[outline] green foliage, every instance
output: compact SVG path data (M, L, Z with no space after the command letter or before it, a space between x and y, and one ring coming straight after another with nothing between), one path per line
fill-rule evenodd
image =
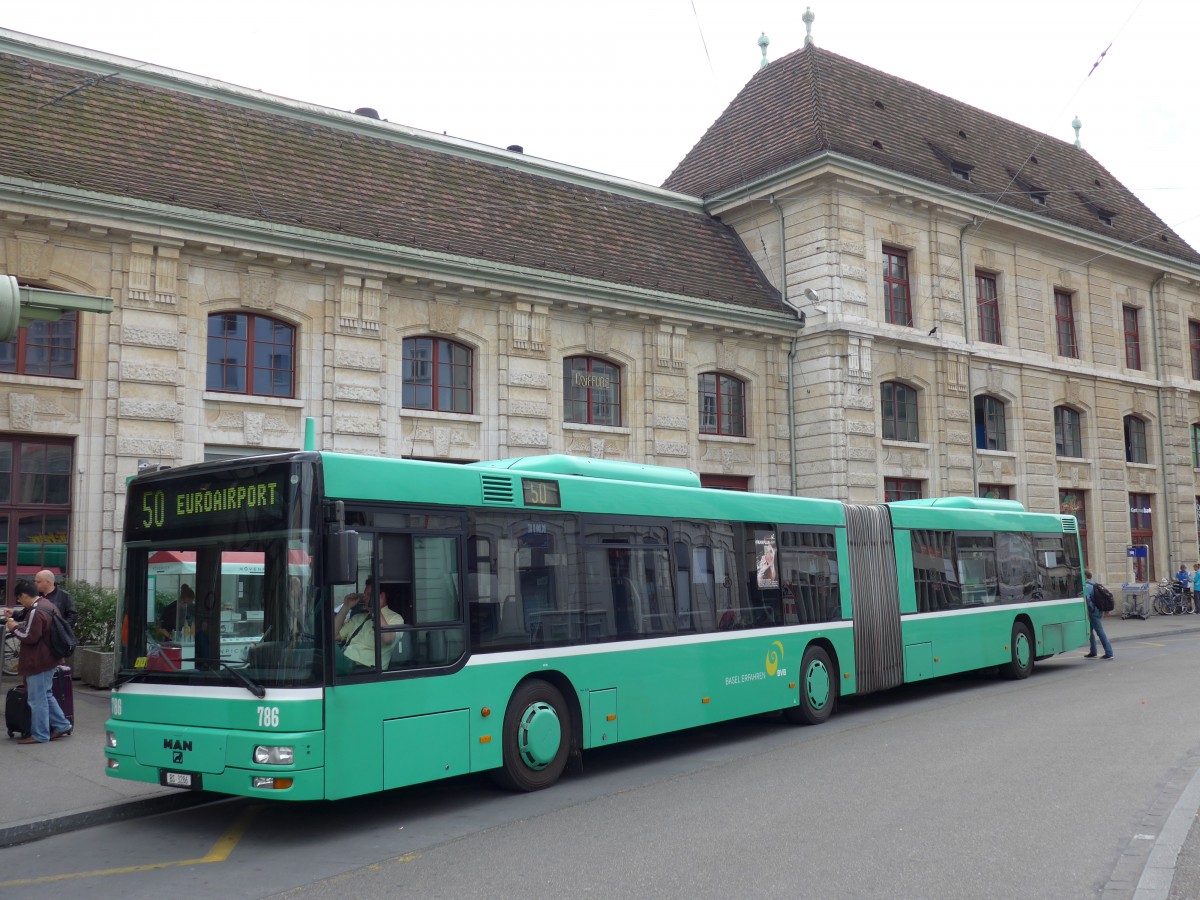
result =
M76 606L78 617L75 629L80 646L93 645L104 652L114 650L116 623L117 595L115 590L80 580L68 580L61 587L70 594Z

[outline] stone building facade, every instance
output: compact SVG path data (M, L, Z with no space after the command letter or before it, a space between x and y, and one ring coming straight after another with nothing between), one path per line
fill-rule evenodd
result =
M1098 576L1112 583L1161 577L1199 560L1197 511L1200 507L1200 256L1075 143L1061 142L810 45L771 65L750 82L665 183L668 188L704 195L708 209L735 227L789 302L799 302L807 314L798 354L795 412L799 458L798 492L857 501L960 494L1010 498L1038 511L1071 513L1080 519L1086 557ZM1135 571L1127 555L1128 545L1145 545L1149 556Z
M1148 543L1155 575L1197 556L1197 444L1200 416L1200 257L1085 153L810 46L763 69L660 189L317 107L0 31L0 271L28 285L113 297L112 315L82 314L64 329L23 333L0 380L0 455L8 447L9 497L0 497L0 523L11 546L4 579L44 564L111 585L117 577L126 480L145 463L179 465L217 456L298 448L312 416L321 449L458 462L557 452L693 468L711 485L873 502L894 496L987 493L1081 516L1091 566L1110 581L1124 580L1126 544ZM803 106L800 95L826 103L805 113L815 137L773 118L796 145L771 143L739 126L744 117ZM237 371L217 354L241 329L262 353ZM1022 157L1040 138L1038 173L1021 175ZM862 110L909 109L902 125ZM1073 356L1061 351L1066 318L1074 330ZM1071 190L1078 203L1037 205Z

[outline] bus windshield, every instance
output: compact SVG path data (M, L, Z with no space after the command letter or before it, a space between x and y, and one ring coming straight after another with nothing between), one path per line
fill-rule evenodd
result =
M174 477L168 472L132 484L131 522L127 522L120 642L121 679L150 676L201 683L230 683L259 688L318 684L322 681L328 630L318 609L314 572L308 468L277 464L253 469L196 471Z

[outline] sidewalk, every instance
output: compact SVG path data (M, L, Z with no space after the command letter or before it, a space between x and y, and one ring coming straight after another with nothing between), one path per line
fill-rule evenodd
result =
M215 795L189 792L107 777L103 752L105 736L104 723L109 713L109 691L92 689L76 679L73 686L75 729L70 737L45 744L19 745L16 738L8 739L6 730L0 730L0 781L5 788L0 803L0 848L102 823L162 812L215 799ZM0 694L5 695L16 682L14 675L0 679Z
M91 689L77 680L74 684L75 729L71 737L43 745L20 745L0 730L0 775L5 789L0 805L0 847L12 846L56 834L128 818L159 813L216 799L216 795L183 791L107 777L103 753L105 721L109 710L109 691ZM1124 620L1112 613L1105 618L1105 627L1119 660L1121 641L1161 637L1200 629L1200 615L1191 615ZM0 681L0 692L5 693L16 682L11 677Z

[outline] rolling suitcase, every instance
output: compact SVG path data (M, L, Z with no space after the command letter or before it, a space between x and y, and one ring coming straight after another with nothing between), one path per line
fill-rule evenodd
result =
M73 728L74 724L72 669L66 665L59 665L55 670L52 686L52 692L64 714Z
M7 734L11 738L15 736L26 737L31 733L31 711L29 706L27 693L24 685L19 685L10 689L6 695L5 710L5 717Z
M9 690L6 696L5 707L6 730L10 738L16 736L25 737L31 735L31 714L26 687L23 683ZM73 729L74 724L73 705L73 687L70 667L62 665L55 669L52 684L52 692Z

